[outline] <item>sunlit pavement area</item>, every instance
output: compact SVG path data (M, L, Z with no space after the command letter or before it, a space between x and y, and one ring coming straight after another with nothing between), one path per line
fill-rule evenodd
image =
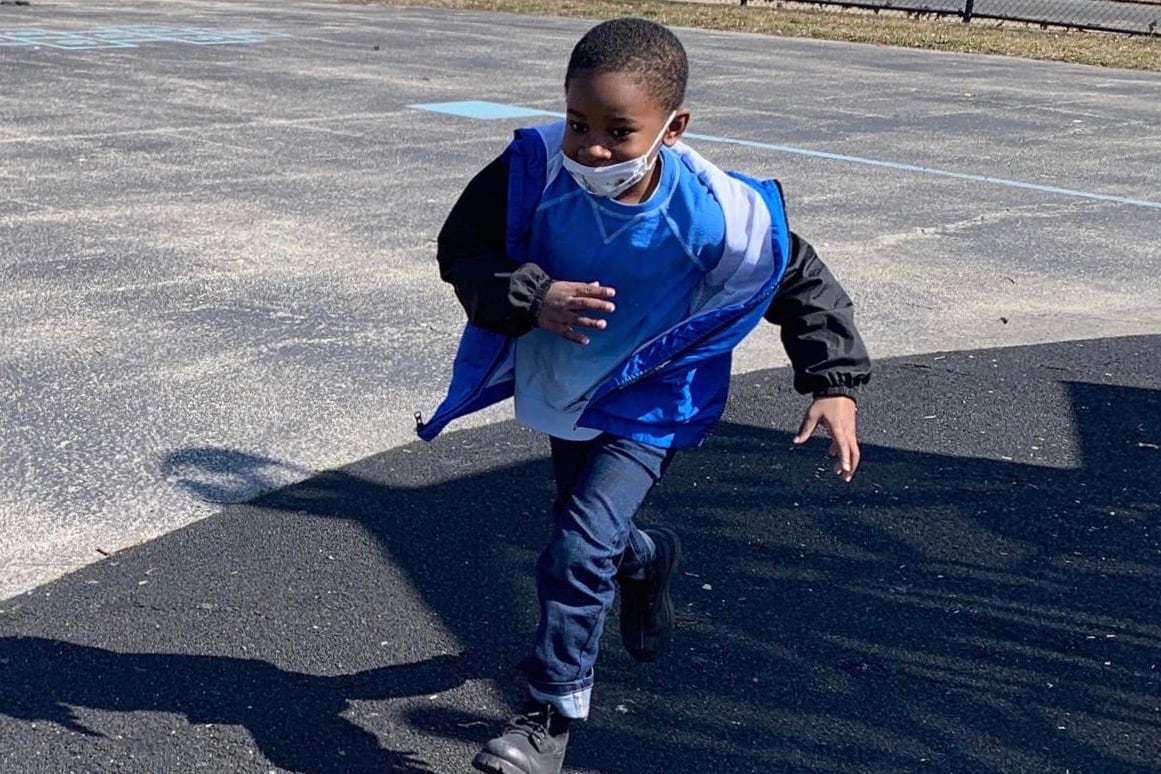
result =
M586 21L324 3L55 3L0 7L0 331L0 430L0 771L461 771L520 691L516 667L534 625L530 567L545 535L551 478L544 443L495 410L428 445L413 441L412 415L439 402L463 313L433 267L433 239L458 190L518 126L560 110L563 63ZM793 222L850 289L879 368L859 414L865 466L850 486L825 472L825 440L789 450L804 400L793 393L775 330L765 325L743 346L728 420L705 447L679 458L643 518L676 527L687 544L675 651L654 666L632 664L608 627L593 719L574 735L569 769L577 772L1153 771L1161 755L1159 508L1161 156L1158 75L680 29L692 60L693 145L722 165L783 181Z

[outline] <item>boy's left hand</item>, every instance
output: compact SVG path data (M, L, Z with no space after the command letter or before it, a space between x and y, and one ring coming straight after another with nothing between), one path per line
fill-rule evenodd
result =
M856 419L857 407L853 399L843 396L816 398L807 409L797 435L793 439L793 444L800 445L808 440L818 425L822 425L831 437L832 441L828 453L833 457L838 457L833 470L846 482L850 482L859 464L860 454L857 439Z

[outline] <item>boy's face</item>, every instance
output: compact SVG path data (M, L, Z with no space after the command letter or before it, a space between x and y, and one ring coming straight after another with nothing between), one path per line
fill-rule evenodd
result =
M603 166L629 160L647 154L664 128L663 144L671 146L679 139L689 120L689 111L682 109L669 121L670 111L658 103L651 93L629 74L618 72L579 73L566 83L567 130L562 143L562 153L579 163L588 166Z

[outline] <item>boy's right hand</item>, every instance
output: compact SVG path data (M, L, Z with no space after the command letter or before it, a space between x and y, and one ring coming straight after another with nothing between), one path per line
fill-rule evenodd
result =
M537 317L537 326L566 339L582 345L589 344L589 337L575 331L577 327L601 330L606 327L606 320L586 316L595 312L611 313L616 310L614 304L606 300L615 297L615 288L602 286L597 282L586 283L563 281L555 281L550 286L541 303Z

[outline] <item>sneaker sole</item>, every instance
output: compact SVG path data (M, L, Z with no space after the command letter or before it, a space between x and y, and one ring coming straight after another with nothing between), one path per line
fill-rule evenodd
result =
M665 542L672 550L668 557L667 567L659 583L658 596L661 603L661 609L670 621L669 635L660 642L655 650L649 651L629 651L630 656L636 660L645 663L653 661L666 651L670 642L675 613L673 602L670 593L670 583L681 558L681 543L676 533L666 527L644 531L652 538L657 535L664 535L668 538ZM661 541L653 540L659 551L663 551Z
M473 767L477 770L489 774L526 774L526 772L499 758L490 754L481 752L475 758L472 763Z

